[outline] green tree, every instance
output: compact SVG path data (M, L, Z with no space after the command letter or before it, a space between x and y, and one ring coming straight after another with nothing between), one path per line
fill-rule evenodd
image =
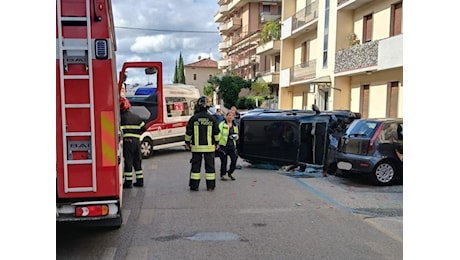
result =
M183 60L181 53L180 53L178 66L177 69L178 79L178 83L186 84L184 69L184 65Z
M215 87L210 83L206 84L203 88L203 94L208 97L211 97L215 91Z
M208 81L214 88L217 93L218 98L223 100L224 106L228 108L232 106L236 106L237 104L239 93L242 88L251 88L251 80L245 80L239 76L233 75L225 75L220 79L215 76Z
M251 88L252 92L256 95L255 99L255 103L258 108L259 106L259 96L261 95L265 95L270 93L270 89L267 82L256 81L251 84Z
M178 79L178 74L177 72L178 68L177 64L177 60L176 60L174 72L173 83L176 84L179 82Z

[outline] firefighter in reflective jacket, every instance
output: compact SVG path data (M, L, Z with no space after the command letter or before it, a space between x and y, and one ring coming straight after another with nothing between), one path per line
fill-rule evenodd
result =
M134 186L139 187L143 187L144 184L143 179L142 160L140 148L140 136L146 129L145 122L137 115L130 111L131 103L125 98L120 96L121 124L121 129L123 133L123 145L124 167L124 176L125 180L122 188L132 188L133 184L133 168L134 168L136 179Z
M205 168L205 175L207 190L212 192L215 188L215 182L216 178L215 167L215 152L219 147L219 130L216 118L208 113L207 99L205 96L201 96L198 100L195 108L197 111L189 120L186 127L185 140L187 150L191 150L192 154L189 186L191 191L198 191L198 189L201 177L201 164L204 156Z

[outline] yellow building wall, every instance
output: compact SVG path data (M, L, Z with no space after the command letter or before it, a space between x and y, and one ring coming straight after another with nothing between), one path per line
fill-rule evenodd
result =
M360 112L360 86L356 86L352 88L351 87L350 95L351 93L350 106L350 110L353 112Z
M278 108L283 109L288 109L292 108L293 100L293 92L292 87L283 87L285 88L280 88L279 97L280 100L279 101L280 107Z
M316 60L319 58L317 57L320 53L322 56L322 52L319 48L318 50L317 30L313 30L303 35L296 37L294 41L294 65L302 64L301 63L302 56L301 58L302 50L302 43L308 40L310 41L310 45L309 60Z
M395 69L387 70L366 75L352 77L350 85L352 86L350 106L354 112L358 112L360 105L360 89L361 85L370 84L369 91L369 117L385 117L387 108L387 99L388 83L398 81L400 86L398 100L398 117L402 117L403 113L403 95L402 91L403 81L403 68L397 68Z
M400 2L400 0L380 0L378 1L374 1L355 10L354 17L355 22L354 25L354 31L362 43L363 25L363 17L367 15L372 14L373 22L373 29L372 40L377 40L386 38L390 36L391 5Z
M341 77L339 78L335 78L334 83L332 86L335 86L333 90L334 95L333 104L333 108L331 109L340 110L338 109L350 110L350 101L351 97L350 86L350 77ZM359 111L355 111L353 112L357 112Z
M369 103L370 105L368 117L371 118L386 117L386 113L387 91L388 87L386 83L384 84L379 84L371 85L369 89Z
M400 85L398 96L399 97L398 102L398 117L404 118L403 113L403 85Z

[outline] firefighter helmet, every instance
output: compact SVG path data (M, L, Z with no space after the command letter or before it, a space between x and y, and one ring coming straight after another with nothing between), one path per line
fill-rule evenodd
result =
M128 99L124 97L120 97L119 101L120 105L120 110L123 111L127 111L131 106L131 105Z
M197 101L197 108L199 109L203 108L207 108L207 97L205 96L201 96Z

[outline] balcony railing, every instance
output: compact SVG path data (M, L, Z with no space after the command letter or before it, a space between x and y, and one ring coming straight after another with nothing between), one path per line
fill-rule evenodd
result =
M220 69L225 68L229 66L231 61L230 59L222 59L218 61L218 69Z
M279 84L279 80L280 74L279 68L276 70L271 70L263 71L259 72L259 77L261 77L264 82L275 84Z
M291 82L307 80L315 78L316 74L316 60L309 60L307 62L293 66L291 70L290 69L291 73L290 78Z
M338 50L335 57L335 68L334 72L339 73L347 71L357 70L369 67L377 66L378 60L378 49L379 41L372 41L360 45L356 45L347 49Z
M219 27L219 31L223 33L228 33L237 29L241 27L241 18L239 17L232 17L228 22L224 24L224 26Z
M274 21L280 19L281 15L279 14L272 14L269 12L261 12L260 15L260 21L261 23L265 23L270 21Z
M275 54L280 52L281 41L279 40L273 40L258 46L256 50L256 53L260 55L260 54L267 55Z
M232 44L232 40L231 38L229 39L219 43L218 46L218 47L220 51L224 51L228 49Z
M292 31L293 31L299 28L313 20L318 18L318 1L316 1L308 5L303 9L298 12L293 16L292 23Z
M350 74L361 73L368 70L384 70L403 67L403 34L373 41L360 45L356 45L347 49L342 49L337 52L335 58L335 65L334 72L342 76Z

